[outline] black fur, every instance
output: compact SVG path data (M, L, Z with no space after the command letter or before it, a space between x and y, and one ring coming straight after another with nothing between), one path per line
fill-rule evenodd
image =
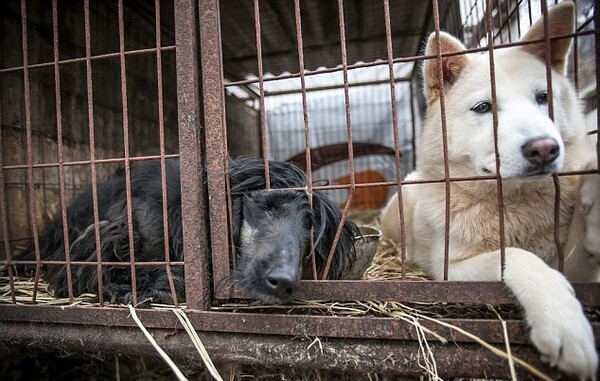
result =
M231 279L253 296L267 302L282 302L290 299L299 281L302 264L310 261L310 232L312 226L317 266L322 270L341 219L341 211L320 192L313 192L313 209L309 209L309 199L306 191L276 190L277 188L302 187L306 186L306 177L303 171L290 163L269 161L271 191L265 190L264 162L259 158L241 157L230 161L229 178L233 195L233 238L236 249L237 263ZM133 219L133 242L136 262L165 261L164 249L160 165L158 161L134 163L131 167L131 187ZM121 169L111 179L98 184L98 208L102 261L129 262L129 237L127 221L125 174ZM71 261L97 261L91 187L67 208L68 233ZM182 261L184 256L182 242L179 160L166 160L166 169L169 251L170 261ZM172 299L165 266L136 266L137 290L138 300L171 303ZM128 303L132 300L131 281L131 268L127 266L103 266L102 270L104 297L106 301ZM329 279L340 279L343 269L352 264L355 257L354 237L360 234L355 224L347 219L333 257ZM42 260L65 261L63 226L60 217L51 222L39 239ZM98 292L96 265L71 265L73 295ZM68 297L66 265L43 265L42 274L57 297ZM185 299L183 266L171 266L178 301ZM14 260L35 260L35 252L31 245ZM35 266L15 266L18 275L32 275Z

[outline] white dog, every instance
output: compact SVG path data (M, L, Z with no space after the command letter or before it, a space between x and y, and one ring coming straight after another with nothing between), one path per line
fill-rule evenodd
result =
M555 187L550 173L588 169L595 161L574 89L564 76L571 38L550 40L550 60L552 67L553 121L549 116L544 23L540 19L523 38L522 42L538 40L542 42L494 50L494 66L497 107L497 141L503 190L505 242L505 264L502 272L496 180L459 181L450 184L449 258L448 279L498 281L503 280L523 308L531 331L531 340L545 359L582 379L595 379L598 361L592 329L569 282L556 268L558 259L554 235ZM428 105L426 123L418 144L416 169L406 180L426 180L443 179L445 174L440 97L443 93L447 131L447 152L449 175L455 177L491 176L497 173L494 138L489 54L445 54L440 61L443 78L438 75L438 60L428 59L423 66L424 92ZM436 279L444 279L446 183L438 183L403 185L403 215L406 228L405 240L411 260ZM581 188L581 176L560 176L559 236L567 259L566 275L582 280L598 279L598 267L583 247L593 245L600 232L587 232L584 245L585 219L599 221L598 176L592 175ZM574 32L574 7L572 2L562 2L549 11L547 21L551 36L567 35ZM384 235L401 243L398 200L395 195L382 212L381 221ZM458 53L466 49L461 42L444 32L430 36L426 50L427 55L436 55L441 45L441 54ZM580 189L587 193L579 200Z

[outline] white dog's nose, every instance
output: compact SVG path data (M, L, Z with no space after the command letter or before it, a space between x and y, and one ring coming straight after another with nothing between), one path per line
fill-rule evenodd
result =
M533 139L524 144L521 148L524 157L531 163L537 166L542 166L554 162L558 157L560 153L560 147L558 143L554 138L547 137L545 138L539 138Z

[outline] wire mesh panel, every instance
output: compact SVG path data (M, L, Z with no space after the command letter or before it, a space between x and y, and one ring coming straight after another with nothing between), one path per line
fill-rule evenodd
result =
M111 351L110 338L124 354L142 352L125 304L137 306L142 319L173 352L186 359L191 348L169 308L183 308L219 361L256 365L320 368L359 373L398 373L432 377L512 377L504 358L489 354L480 343L509 344L514 353L554 376L532 348L511 271L513 248L538 252L525 264L545 271L525 285L532 290L548 278L564 279L549 267L574 276L577 299L567 299L577 310L573 325L585 322L582 342L598 336L598 285L585 276L594 271L594 210L588 199L598 200L598 153L595 87L597 56L594 1L576 1L574 31L556 28L549 15L558 5L544 1L323 1L207 0L80 2L13 0L0 3L0 40L5 47L0 54L0 115L2 150L0 157L1 275L0 317L12 342L26 343L31 337L19 322L35 323L51 345L76 345L81 330L91 327L90 350ZM545 184L532 199L514 194L529 177L507 173L513 159L505 154L511 141L528 163L544 162L535 180ZM517 144L528 121L512 122L530 102L542 107L550 138L537 136ZM520 49L536 55L542 78L529 84L529 56L518 55L511 63L508 52ZM563 150L588 139L589 156L578 151L556 160ZM529 103L505 90L510 87L534 93ZM571 44L567 63L556 57L564 40ZM468 76L477 79L458 98L455 93ZM567 120L586 132L580 136L561 127ZM583 247L589 255L573 266L572 254ZM481 364L456 363L457 356L482 358ZM457 254L465 235L478 244ZM558 75L564 67L578 97ZM584 225L569 227L574 214ZM473 115L486 120L473 128ZM521 40L534 25L538 33ZM523 374L541 375L523 365ZM575 105L571 111L559 109L565 103ZM578 114L579 101L584 104L584 115ZM426 209L427 219L414 218ZM418 256L432 252L431 261Z

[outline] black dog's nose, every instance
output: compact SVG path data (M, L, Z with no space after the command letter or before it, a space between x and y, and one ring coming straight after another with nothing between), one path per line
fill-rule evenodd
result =
M560 147L555 139L551 138L539 138L537 139L533 139L524 144L521 148L523 154L526 159L534 165L541 166L552 163L554 161L558 158L560 151Z
M275 267L268 272L266 279L266 288L272 294L284 299L291 297L298 285L298 274L290 269L287 269L283 267Z

